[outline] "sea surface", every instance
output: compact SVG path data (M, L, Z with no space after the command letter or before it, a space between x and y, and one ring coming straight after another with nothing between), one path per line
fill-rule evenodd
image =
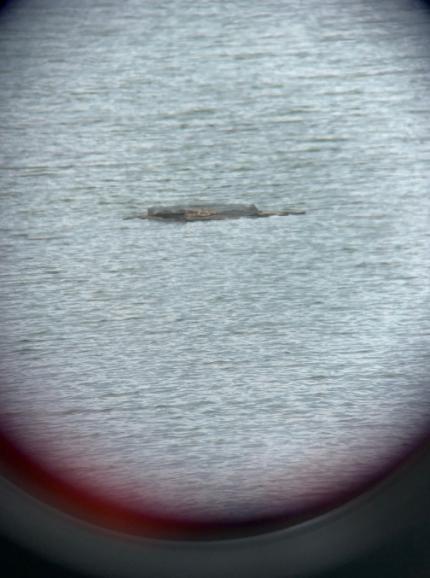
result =
M0 13L0 236L1 422L44 463L79 482L117 495L135 505L205 519L246 517L310 505L372 473L412 445L429 422L430 308L430 13L423 3L403 0L265 0L125 0L25 0L7 4ZM151 205L198 202L255 203L260 209L304 208L306 215L179 224L129 219Z

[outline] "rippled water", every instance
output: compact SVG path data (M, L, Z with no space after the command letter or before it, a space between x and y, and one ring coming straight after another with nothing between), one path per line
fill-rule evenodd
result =
M420 3L401 1L271 1L94 1L37 0L13 4L0 15L2 61L0 93L1 134L1 337L2 415L9 427L44 459L73 477L123 492L138 505L143 495L155 508L168 506L188 515L246 516L300 503L308 504L347 484L410 445L429 418L428 370L430 331L429 302L430 16ZM124 219L152 204L197 201L254 203L260 208L304 207L307 215L263 219L176 224Z

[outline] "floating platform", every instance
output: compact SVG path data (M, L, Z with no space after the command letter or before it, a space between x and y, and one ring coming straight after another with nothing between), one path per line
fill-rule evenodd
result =
M302 215L306 212L302 209L291 208L277 211L271 210L260 210L253 204L192 204L188 205L154 206L149 208L142 214L131 218L189 222L190 221L202 221L247 218L261 218L275 216Z

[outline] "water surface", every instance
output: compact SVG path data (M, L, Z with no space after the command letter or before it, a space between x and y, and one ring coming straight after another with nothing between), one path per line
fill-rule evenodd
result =
M35 0L14 5L2 13L0 110L2 127L1 162L1 336L2 414L12 431L50 465L79 480L121 493L138 506L149 498L154 509L167 507L188 516L248 516L313 502L378 468L397 452L407 449L428 421L429 303L430 15L417 3L400 1L297 1L168 2ZM155 203L194 202L251 202L264 209L298 206L308 210L304 216L167 225L157 222L123 219Z

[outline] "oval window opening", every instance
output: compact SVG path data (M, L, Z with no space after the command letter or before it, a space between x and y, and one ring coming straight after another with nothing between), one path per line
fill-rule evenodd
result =
M38 484L100 512L116 503L117 518L167 528L239 527L281 519L288 524L349 497L381 476L412 451L429 424L429 175L430 134L429 11L400 0L390 3L390 13L363 0L350 5L340 1L267 4L241 2L197 4L179 0L170 4L104 2L77 9L64 2L8 5L0 14L1 48L6 52L0 95L2 121L0 339L1 420L11 464Z

